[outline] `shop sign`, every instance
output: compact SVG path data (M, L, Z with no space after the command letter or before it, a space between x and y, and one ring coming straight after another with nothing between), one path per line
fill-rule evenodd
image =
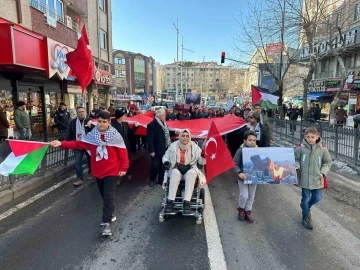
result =
M325 85L325 81L323 80L314 80L309 83L309 90L307 91L312 92L325 92L326 90Z
M67 78L70 70L69 66L66 63L66 57L67 53L73 51L74 49L61 43L60 43L49 38L47 38L48 60L48 77L50 78L54 76L56 73L61 79L62 80L66 78Z
M299 56L299 60L302 60L310 57L311 53L312 54L322 55L327 53L332 49L336 49L334 50L340 49L344 47L350 46L354 44L358 43L357 37L357 33L360 28L360 27L356 27L345 33L340 36L340 35L334 36L336 37L332 40L323 40L313 46L313 48L310 48L308 43L305 45L300 52Z
M326 88L336 88L340 86L341 82L340 80L329 80L331 81L326 81Z
M130 95L113 95L113 100L126 101L130 101L131 97Z
M111 79L111 73L108 72L97 68L95 68L94 79L95 79L95 83L98 84L106 85L110 85Z
M82 94L82 90L80 86L76 85L70 85L68 84L67 88L67 92L70 94Z

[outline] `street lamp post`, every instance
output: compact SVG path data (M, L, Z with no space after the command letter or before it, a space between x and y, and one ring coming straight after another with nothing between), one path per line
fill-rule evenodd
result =
M182 81L183 81L182 76L183 72L182 69L184 65L183 58L183 54L184 50L187 51L194 53L195 52L189 49L184 48L183 43L183 36L182 38L182 46L181 44L182 50L181 65L180 64L181 68L181 80L180 78L181 84L181 96L185 95L184 94L183 92ZM188 81L187 72L187 68L189 67L185 66L186 72L185 81L186 87L185 85L186 91L187 93L187 79Z
M176 26L174 22L173 24L176 30L177 34L177 47L176 51L177 49L176 55L177 53L176 66L176 94L175 101L179 100L178 99L178 60L179 62L178 56L179 58L178 51L178 37L179 33L178 22L178 18L177 21Z

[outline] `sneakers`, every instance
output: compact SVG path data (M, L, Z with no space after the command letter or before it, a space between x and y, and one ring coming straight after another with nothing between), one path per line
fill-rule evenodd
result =
M309 216L303 216L302 223L303 227L307 229L312 230L313 228L313 226L311 222L311 217Z
M241 220L245 220L245 210L242 208L238 208L238 219Z
M173 201L171 200L167 200L167 202L165 208L165 213L172 213L174 212L173 205Z
M192 214L190 206L190 202L185 200L183 202L183 210L182 214L185 215L190 215Z
M88 173L88 179L87 177L88 181L89 181L93 180L93 176L92 173Z
M254 221L253 217L252 216L251 211L246 211L245 214L245 218L249 223L253 223Z
M111 220L111 223L117 220L116 216L114 214ZM103 222L102 223L101 221L100 226L104 226L108 223Z
M102 235L105 236L110 236L112 235L111 226L110 228L110 223L105 223L102 229Z
M72 184L76 187L81 185L85 183L84 182L82 179L78 178L76 182L75 182Z

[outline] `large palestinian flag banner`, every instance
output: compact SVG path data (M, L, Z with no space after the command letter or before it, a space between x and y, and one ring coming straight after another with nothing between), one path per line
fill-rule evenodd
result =
M9 176L7 175L28 174L33 174L36 170L41 162L49 146L49 143L29 141L15 140L5 140L0 146L0 175Z

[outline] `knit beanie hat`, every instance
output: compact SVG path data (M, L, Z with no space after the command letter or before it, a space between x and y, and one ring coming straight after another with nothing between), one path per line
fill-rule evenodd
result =
M115 118L118 119L124 116L125 115L125 111L121 109L117 109L116 111L115 109Z

